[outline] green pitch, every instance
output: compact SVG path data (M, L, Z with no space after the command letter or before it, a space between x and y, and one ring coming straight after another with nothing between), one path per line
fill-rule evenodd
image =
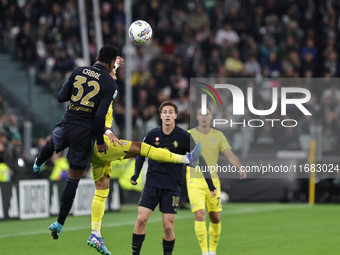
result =
M217 251L217 255L235 255L239 254L256 255L316 255L321 254L334 255L340 253L340 245L339 238L340 230L339 215L340 207L336 205L319 205L311 206L300 204L293 204L233 203L224 205L221 216L222 226L222 233ZM86 241L90 234L90 216L76 217L70 216L67 220L59 239L54 241L48 232L47 228L56 218L20 221L21 220L0 221L0 255L36 255L45 254L56 255L73 254L71 255L98 254L95 249L88 246ZM137 206L123 206L121 212L106 213L102 226L102 236L106 237L104 242L113 255L126 255L131 254L131 241L132 233L137 214ZM190 211L182 210L178 212L175 224L176 241L173 255L201 255L194 231L194 218ZM147 225L146 235L141 254L146 255L162 255L162 241L163 233L160 213L157 208L152 215Z

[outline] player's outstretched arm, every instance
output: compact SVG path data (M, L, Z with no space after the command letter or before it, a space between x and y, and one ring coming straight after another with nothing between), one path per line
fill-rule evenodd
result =
M211 197L215 197L216 195L216 189L212 181L212 179L209 171L202 171L202 172L207 183L210 191L211 191ZM207 163L206 162L203 156L200 156L199 161L199 169L208 169ZM190 133L190 147L192 148L197 145L196 144Z
M138 178L142 168L143 164L145 160L145 157L141 156L137 156L136 158L135 165L135 172L133 176L131 178L131 183L132 185L136 185L138 183L136 182Z
M245 179L247 175L246 170L245 172L244 168L236 155L230 150L224 152L223 153L227 158L231 164L239 169L240 179Z
M98 107L95 118L94 131L95 137L97 141L97 148L99 152L104 152L106 153L107 148L108 150L108 145L104 142L103 133L105 125L105 117L108 110L108 108L111 103L112 93L107 93L103 99L101 101Z

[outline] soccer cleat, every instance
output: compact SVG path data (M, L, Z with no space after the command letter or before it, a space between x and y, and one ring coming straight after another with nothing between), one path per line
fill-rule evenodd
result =
M50 234L53 238L54 239L58 239L61 231L63 227L63 225L62 225L57 221L53 223L47 228L50 230Z
M209 255L209 252L203 252L202 255Z
M216 252L214 251L209 251L209 255L216 255Z
M94 248L100 253L106 255L111 255L111 254L106 247L102 239L104 238L97 237L95 234L91 234L91 235L87 241L87 244Z
M36 163L37 159L37 157L34 162L33 169L33 173L40 174L42 170L43 165L44 167L45 162L40 166L39 167Z
M188 154L187 155L189 162L188 166L192 167L196 167L199 163L199 157L201 156L202 148L202 143L199 141L196 145L194 149Z

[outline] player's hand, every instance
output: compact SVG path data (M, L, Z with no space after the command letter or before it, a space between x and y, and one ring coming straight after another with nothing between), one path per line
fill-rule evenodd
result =
M132 185L136 185L137 184L136 179L137 181L138 176L134 175L131 177L131 183Z
M241 179L245 179L247 175L247 174L245 170L244 166L241 166L239 170L240 178Z
M212 192L211 190L211 198L215 197L216 196L216 192L217 192L215 188Z
M118 67L116 69L123 65L124 59L119 56L118 55L115 62L117 63Z
M117 80L116 74L116 70L114 69L108 74L115 80Z
M108 150L108 146L105 141L104 144L100 145L97 144L97 148L98 152L102 153L103 151L106 155L107 148Z
M122 148L123 146L123 145L121 141L112 133L110 133L108 137L111 142L112 142L115 147L117 142L119 144L120 144Z

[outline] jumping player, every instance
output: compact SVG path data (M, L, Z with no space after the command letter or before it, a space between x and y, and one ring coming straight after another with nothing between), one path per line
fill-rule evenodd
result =
M105 45L100 50L96 62L93 66L79 67L74 70L62 87L58 95L58 101L63 102L70 101L61 121L53 130L51 137L41 149L34 163L33 170L34 173L40 173L45 162L52 156L54 151L59 152L69 147L67 158L70 166L68 174L67 181L62 194L59 215L57 221L49 226L50 233L54 240L58 238L67 217L71 209L80 178L90 163L95 139L97 143L96 149L100 152L106 152L108 146L104 141L103 136L105 121L105 117L109 106L112 100L117 94L117 84L108 73L113 71L115 62L117 57L117 52L116 48L110 45Z

